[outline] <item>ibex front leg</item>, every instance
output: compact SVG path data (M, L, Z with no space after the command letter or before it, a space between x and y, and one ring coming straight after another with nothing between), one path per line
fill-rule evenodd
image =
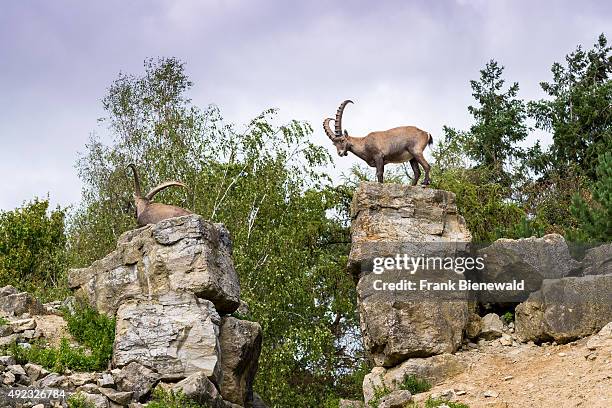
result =
M380 156L375 158L376 169L376 173L377 177L379 183L383 183L384 167L384 159Z

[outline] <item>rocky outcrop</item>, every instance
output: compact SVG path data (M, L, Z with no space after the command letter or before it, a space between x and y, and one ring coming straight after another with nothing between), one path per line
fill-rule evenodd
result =
M422 357L456 351L460 345L468 314L467 301L464 297L441 302L439 298L427 298L405 290L377 290L376 281L396 282L413 277L407 270L388 269L382 274L373 273L374 258L393 257L399 254L415 257L426 255L453 256L466 249L471 237L462 217L457 213L454 194L444 191L392 184L362 183L355 192L351 208L352 224L351 230L352 244L349 259L349 268L357 282L358 304L365 348L377 366L390 367L412 357ZM428 270L426 275L432 279L446 279L448 271ZM419 271L415 276L421 279L426 271ZM458 274L451 272L456 280Z
M549 234L541 238L509 239L498 239L489 246L478 251L478 255L486 258L485 267L478 275L477 279L482 282L508 282L514 280L525 282L525 289L514 293L503 291L480 293L480 300L484 302L517 302L524 301L530 293L539 290L544 279L555 279L578 275L580 270L580 263L571 257L568 245L563 237L558 234Z
M540 290L531 294L527 301L517 306L516 311L516 327L517 333L521 340L539 342L553 340L560 343L574 340L595 333L612 320L612 275L589 275L589 276L558 279L544 280Z
M120 368L134 361L156 371L163 379L180 379L201 371L216 383L220 381L220 365L219 330L220 318L211 301L200 299L191 294L168 293L152 301L140 300L130 300L120 306L117 315L116 332L113 350L113 365Z
M146 300L173 291L193 293L197 297L212 301L219 313L231 313L239 307L240 303L239 297L240 287L231 257L231 243L227 230L219 224L213 224L196 215L192 215L164 220L157 224L126 232L119 238L116 250L87 268L77 269L69 271L69 285L79 296L84 297L100 311L112 315L116 313L119 306L129 300Z
M587 250L585 256L582 261L583 270L582 274L585 276L592 275L608 275L612 274L612 242L607 244L601 245Z
M257 323L238 319L230 316L222 317L219 338L220 346L222 379L219 385L224 399L238 405L251 406L253 399L253 382L258 366L258 357L261 351L262 335L261 326Z
M32 315L45 313L46 311L42 304L35 298L26 292L20 292L14 287L10 285L0 288L0 315L11 316L17 317L26 314Z
M108 388L101 393L112 403L123 404L124 400L142 401L147 399L155 385L181 391L198 401L218 408L250 406L253 402L252 386L261 347L261 327L257 323L226 316L240 306L238 278L231 257L231 242L227 231L222 225L209 223L196 214L170 219L125 233L120 237L115 251L88 267L70 271L69 281L77 296L85 299L100 311L116 318L116 331L112 357L113 375L99 378L99 387Z

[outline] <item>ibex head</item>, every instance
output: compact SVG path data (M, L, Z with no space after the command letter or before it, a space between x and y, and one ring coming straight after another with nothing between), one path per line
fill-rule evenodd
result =
M326 118L323 123L324 129L327 135L334 144L337 150L339 156L347 156L350 148L351 147L348 138L348 133L345 129L343 132L341 122L344 109L348 103L354 103L350 100L346 100L341 103L337 111L335 119L330 118ZM335 132L332 131L328 123L334 119L335 128Z

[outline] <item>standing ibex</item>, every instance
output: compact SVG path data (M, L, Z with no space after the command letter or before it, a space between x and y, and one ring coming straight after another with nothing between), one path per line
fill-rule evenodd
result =
M144 226L148 224L154 224L162 220L175 217L192 214L191 212L182 208L175 206L159 203L152 203L151 200L157 193L170 186L176 186L187 187L183 183L175 181L170 181L162 183L152 189L143 197L141 190L140 181L135 164L129 164L127 167L132 169L134 177L135 187L135 191L133 195L135 201L137 222L139 226Z
M335 120L327 117L323 123L324 130L336 147L340 156L347 156L349 151L363 160L371 167L376 167L377 181L383 183L384 165L388 163L400 163L409 161L414 173L412 185L416 185L420 177L419 163L423 168L426 174L422 185L428 185L430 181L429 175L430 167L423 154L424 149L433 143L432 135L413 126L396 127L385 131L370 132L366 137L357 137L349 136L346 130L342 131L341 121L344 109L351 100L345 100L338 108ZM335 134L331 129L329 123L332 119L335 123Z

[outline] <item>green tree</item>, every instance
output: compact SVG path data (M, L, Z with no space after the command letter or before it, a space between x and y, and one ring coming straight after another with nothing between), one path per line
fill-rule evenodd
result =
M530 114L536 119L536 125L541 129L552 132L553 144L550 150L534 164L535 171L545 174L556 173L563 177L578 171L594 181L597 176L596 168L599 155L612 149L612 82L609 77L612 72L612 54L605 35L601 34L592 49L587 51L578 46L575 51L566 56L566 64L554 63L551 69L554 81L541 83L542 88L550 98L529 103Z
M17 209L0 213L0 286L12 285L21 290L26 290L36 294L46 299L65 292L65 272L67 264L66 239L64 227L65 210L58 208L49 212L49 199L41 200L36 198L30 202Z
M264 399L277 407L303 407L322 406L331 398L357 396L363 358L358 337L354 284L345 271L348 249L347 206L345 193L332 187L322 168L332 160L324 149L311 143L312 128L306 123L293 121L285 125L275 125L275 110L264 111L241 130L223 122L219 109L212 105L200 111L185 95L191 86L180 61L172 58L146 61L144 76L121 75L111 86L103 102L107 115L104 120L114 141L107 146L94 136L76 165L84 184L82 205L73 217L71 241L76 263L84 265L108 253L122 232L135 227L132 200L133 183L125 167L130 162L136 163L142 174L143 183L150 186L169 179L181 180L189 186L189 192L177 189L161 192L160 201L184 206L212 221L224 223L232 234L235 265L241 280L241 296L250 306L251 318L262 325L264 342L255 387Z
M490 175L489 182L493 182L505 187L510 187L513 178L511 165L514 160L521 159L525 156L524 150L517 145L527 137L528 129L525 123L526 117L526 107L523 101L517 98L519 88L518 83L514 83L504 92L505 81L502 77L504 67L499 65L496 61L490 60L480 72L480 79L470 81L473 96L478 104L468 107L469 113L474 117L474 123L468 131L461 131L448 127L444 127L446 144L457 144L468 159L478 168L486 168L486 173Z
M608 152L600 155L596 171L597 180L594 184L589 195L586 199L578 194L574 195L572 204L571 211L579 221L579 227L576 232L577 238L588 241L599 242L608 242L612 241L612 153Z

